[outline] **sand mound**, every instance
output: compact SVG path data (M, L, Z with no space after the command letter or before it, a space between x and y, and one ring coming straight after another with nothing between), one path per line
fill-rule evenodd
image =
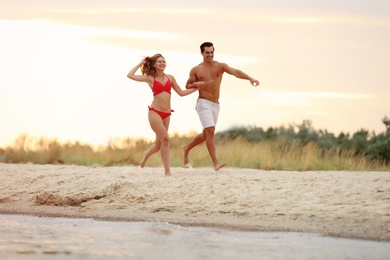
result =
M0 164L0 181L2 188L0 195L0 213L17 213L52 216L74 217L134 221L160 221L186 225L218 226L246 230L313 232L337 236L390 241L390 174L386 172L303 172L267 171L247 169L223 168L217 172L210 168L172 168L173 177L164 177L162 168L116 167L93 167L50 165L25 165Z

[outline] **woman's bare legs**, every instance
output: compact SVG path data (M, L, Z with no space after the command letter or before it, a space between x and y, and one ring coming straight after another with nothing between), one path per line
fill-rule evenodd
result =
M155 146L152 150L150 146L150 150L155 153L157 148L157 142L161 143L160 144L160 151L162 160L164 167L165 172L165 176L171 176L170 168L169 163L169 150L170 146L169 139L168 130L170 119L170 117L168 117L163 120L161 118L157 113L153 111L149 111L149 122L152 129L156 134L156 139Z
M145 165L148 158L152 155L156 153L160 150L161 144L160 140L159 140L156 135L156 139L155 141L150 147L144 154L141 163L140 161L140 166L142 169Z

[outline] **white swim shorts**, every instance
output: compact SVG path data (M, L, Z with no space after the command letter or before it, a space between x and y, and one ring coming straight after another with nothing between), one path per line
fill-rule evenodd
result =
M216 126L220 109L220 105L217 103L215 103L205 99L199 98L197 101L196 105L196 109L200 120L203 127L203 129L214 126Z

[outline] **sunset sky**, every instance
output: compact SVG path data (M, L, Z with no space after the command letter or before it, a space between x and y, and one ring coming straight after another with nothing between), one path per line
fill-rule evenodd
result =
M382 119L390 114L390 1L386 0L282 0L268 1L246 0L236 1L208 0L187 1L77 0L13 0L0 3L0 147L9 145L20 134L57 138L62 141L79 141L91 144L106 144L111 138L132 137L154 138L154 134L150 128L147 117L147 107L154 98L146 83L132 81L125 76L144 56L162 53L167 61L166 73L172 74L183 89L191 68L203 60L198 46L206 40L215 44L215 59L245 72L260 81L260 86L255 88L247 81L225 74L221 89L221 109L217 132L236 126L278 127L299 124L304 120L311 120L315 129L325 129L336 134L343 132L353 133L362 128L379 133L385 130ZM195 110L197 93L182 98L172 91L172 107L175 111L171 117L170 134L179 133L200 132L202 128Z

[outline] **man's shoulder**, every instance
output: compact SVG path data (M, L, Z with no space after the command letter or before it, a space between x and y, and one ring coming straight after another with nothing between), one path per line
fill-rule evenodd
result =
M217 67L222 67L227 64L223 63L213 60L211 64L207 62L202 62L192 68L194 69L198 69L206 67L209 68L210 65Z
M218 66L222 67L227 66L227 63L215 61L217 65Z
M204 66L205 64L205 62L202 62L198 64L193 67L194 68L199 68Z
M212 66L213 64L213 67L220 69L224 69L227 65L226 63L220 62L214 60Z
M193 67L192 67L191 71L194 72L198 72L196 71L202 70L203 66L204 67L203 63L203 62L196 65Z

